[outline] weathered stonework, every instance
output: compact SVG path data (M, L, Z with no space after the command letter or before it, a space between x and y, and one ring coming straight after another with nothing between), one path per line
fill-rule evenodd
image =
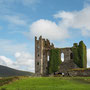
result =
M51 45L48 39L46 39L46 40L41 37L43 36L40 36L38 41L36 36L35 39L35 73L38 75L46 75L47 73L48 64L48 60L49 58L48 59L49 55L49 50L52 48L54 48L54 46L52 43Z
M60 56L63 52L64 56L64 62L67 62L74 59L73 58L72 50L69 46L68 48L59 48L61 53L60 52Z
M68 72L69 76L86 76L84 77L90 76L90 68L85 69L79 68L81 69L76 68L78 69L69 70Z
M50 44L50 42L47 38L46 40L41 37L43 36L40 36L38 40L36 36L35 39L35 71L36 75L47 75L48 74L47 70L48 72L48 63L50 55L50 51L51 49L55 49L54 44ZM64 48L58 48L60 51L60 58L62 53L64 54L64 63L63 61L60 65L60 70L58 72L62 73L66 73L69 72L67 71L71 69L80 68L74 63L73 58L73 56L72 47L68 47Z

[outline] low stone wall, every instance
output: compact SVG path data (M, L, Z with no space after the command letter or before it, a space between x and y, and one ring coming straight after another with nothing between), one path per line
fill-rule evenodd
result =
M68 72L69 76L90 76L90 69L86 68L88 69L75 69L71 70Z

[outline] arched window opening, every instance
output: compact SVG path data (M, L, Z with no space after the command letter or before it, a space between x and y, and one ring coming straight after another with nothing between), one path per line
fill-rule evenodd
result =
M73 53L70 54L70 59L73 59Z
M47 61L49 61L49 55L47 58Z
M64 53L61 53L61 61L64 62Z

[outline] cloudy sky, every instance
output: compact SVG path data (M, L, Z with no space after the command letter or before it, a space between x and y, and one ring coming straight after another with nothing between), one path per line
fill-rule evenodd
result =
M8 66L13 68L21 70L25 70L29 71L34 72L34 36L40 37L39 36L41 35L46 38L47 38L52 42L54 43L56 47L68 47L72 46L74 42L78 43L79 41L83 40L87 47L88 67L90 67L90 0L0 0L0 65Z

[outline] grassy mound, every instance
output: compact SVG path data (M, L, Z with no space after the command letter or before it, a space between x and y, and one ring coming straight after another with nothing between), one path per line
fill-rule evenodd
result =
M24 78L19 80L3 86L1 87L0 88L2 90L90 90L90 77L31 77L29 78Z

